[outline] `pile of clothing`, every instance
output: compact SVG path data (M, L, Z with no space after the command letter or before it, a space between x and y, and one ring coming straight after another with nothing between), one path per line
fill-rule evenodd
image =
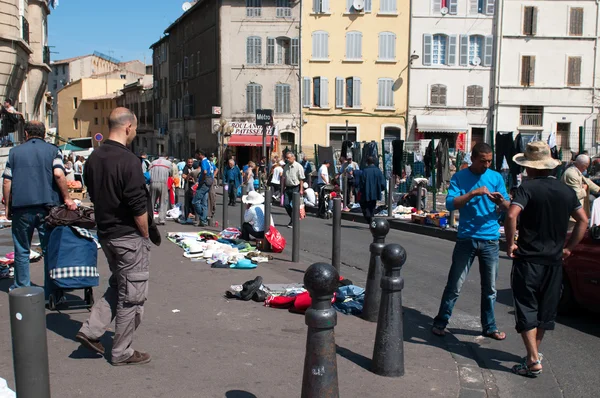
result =
M13 266L14 260L14 252L9 252L4 257L0 257L0 279L12 278L14 275L14 270ZM31 248L29 259L30 257L30 262L35 262L39 261L42 257L42 248L38 245Z

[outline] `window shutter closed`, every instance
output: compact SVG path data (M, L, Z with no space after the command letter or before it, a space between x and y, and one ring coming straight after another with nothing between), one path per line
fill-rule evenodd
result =
M432 64L432 35L430 34L424 34L423 39L423 65L428 66Z
M483 106L483 87L479 86L476 86L475 93L475 106L479 106L479 107Z
M276 39L268 37L270 38L267 38L267 58L266 63L269 64L274 64L275 62L275 40Z
M344 102L344 79L341 77L336 77L336 84L335 88L336 96L336 108L343 108Z
M495 13L495 0L486 0L486 8L485 13L488 15L494 15Z
M579 86L581 83L581 61L582 61L581 57L568 57L568 86Z
M440 13L441 11L441 4L442 0L432 0L432 12L435 13Z
M570 8L570 24L569 31L570 35L577 36L581 36L583 33L583 15L584 11L583 8L578 7Z
M347 13L349 13L354 11L353 4L353 0L346 0L346 9Z
M303 97L302 95L303 101L303 107L310 107L311 105L311 79L308 77L304 77L303 80L303 93L302 91Z
M457 36L455 35L451 35L447 37L449 38L448 42L449 44L448 47L448 56L447 54L448 65L456 65L456 60L457 40Z
M321 0L321 12L324 13L329 13L330 9L329 8L329 0Z
M479 7L479 0L470 0L469 7L469 14L474 15L478 14L480 12Z
M442 85L439 88L439 104L444 106L448 103L446 103L447 93L447 87Z
M535 56L522 56L521 84L526 87L534 85L535 71Z
M538 11L537 7L533 7L532 16L531 32L532 35L536 35L537 31L537 17Z
M328 79L323 77L321 77L320 96L320 107L323 108L328 108L329 104L328 103Z
M291 41L291 64L294 65L298 65L299 63L299 38L293 38Z
M320 0L313 0L313 13L319 13L321 12L320 5L321 4Z
M449 0L449 14L454 15L458 14L457 13L458 4L458 0Z
M475 100L475 95L474 90L475 86L468 86L467 89L467 101L466 105L469 107L470 107L474 106Z
M365 0L364 10L367 14L368 13L372 12L372 0Z
M348 32L346 36L346 59L362 59L362 34L359 32Z
M361 104L361 82L360 78L356 77L353 77L353 104L352 104L354 108L360 108Z
M459 64L462 66L466 66L468 65L469 53L469 39L468 35L460 35L460 55Z
M318 31L313 33L313 52L312 57L316 59L328 59L328 33L323 31Z
M484 55L483 64L485 66L491 66L493 61L493 36L490 35L485 37Z

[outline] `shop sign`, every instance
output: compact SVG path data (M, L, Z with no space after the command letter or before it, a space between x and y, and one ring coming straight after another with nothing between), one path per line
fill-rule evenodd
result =
M256 124L257 123L241 122L229 122L229 125L233 128L232 135L262 135L262 131L263 127ZM267 136L272 136L275 130L274 126L266 126L266 132Z

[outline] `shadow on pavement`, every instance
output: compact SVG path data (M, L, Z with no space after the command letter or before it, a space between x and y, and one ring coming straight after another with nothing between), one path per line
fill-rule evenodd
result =
M7 293L9 292L9 289L13 282L13 279L11 278L8 278L0 280L0 291Z
M225 393L225 398L257 398L257 396L249 392L240 390L230 390Z
M47 328L57 334L69 340L75 341L75 336L81 327L82 323L79 321L72 319L68 314L57 312L53 312L46 315L46 320Z
M371 359L364 356L360 354L354 352L346 348L340 346L336 344L336 353L346 359L366 370L369 371L371 370Z
M304 274L305 272L305 270L301 270L296 268L288 268L288 270L295 272L301 273Z

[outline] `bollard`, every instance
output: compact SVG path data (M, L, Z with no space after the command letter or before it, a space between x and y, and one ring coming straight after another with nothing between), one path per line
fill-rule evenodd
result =
M404 375L403 328L403 313L401 293L404 285L404 281L400 274L402 267L406 261L406 253L404 248L397 244L387 244L382 252L381 259L385 268L385 275L381 281L381 301L372 362L372 371L380 376L397 377Z
M13 290L9 294L9 300L15 382L17 397L22 398L50 398L50 387L45 310L44 289L37 287L26 287Z
M426 209L422 209L422 187L420 183L418 184L417 185L417 211L425 210Z
M229 186L226 182L223 185L223 212L222 225L222 229L227 229L228 227L228 220L229 198Z
M332 226L333 230L332 237L332 264L340 274L341 262L341 199L337 197L333 199L333 213Z
M370 258L362 316L363 319L370 322L377 322L380 308L381 292L381 282L384 271L381 262L381 254L385 245L385 238L388 233L390 228L387 220L383 218L374 218L370 226L370 231L373 237L373 241L370 245Z
M292 262L299 262L299 255L300 223L299 213L300 211L300 202L301 198L299 192L294 192L292 199L292 215L293 237L292 258Z
M395 186L395 177L393 173L390 173L390 177L388 183L388 194L387 201L388 217L392 217L393 201L393 194Z
M270 219L271 221L272 192L272 188L268 187L265 192L264 213L264 232L269 231L271 224ZM270 251L270 245L266 239L264 239L264 247L263 251Z
M306 271L304 277L304 284L311 297L311 307L305 312L305 322L308 327L301 396L303 398L338 398L339 394L335 338L334 329L337 323L337 313L332 307L331 301L333 294L337 288L339 279L339 273L332 265L323 263L314 263Z
M244 222L245 213L246 209L246 206L242 201L240 209L240 228L238 229L242 230L242 226ZM247 195L247 187L244 185L242 185L242 199L244 195Z
M348 182L348 178L346 174L344 174L342 180L343 185L342 194L342 207L344 208L348 207L349 203L349 197Z

